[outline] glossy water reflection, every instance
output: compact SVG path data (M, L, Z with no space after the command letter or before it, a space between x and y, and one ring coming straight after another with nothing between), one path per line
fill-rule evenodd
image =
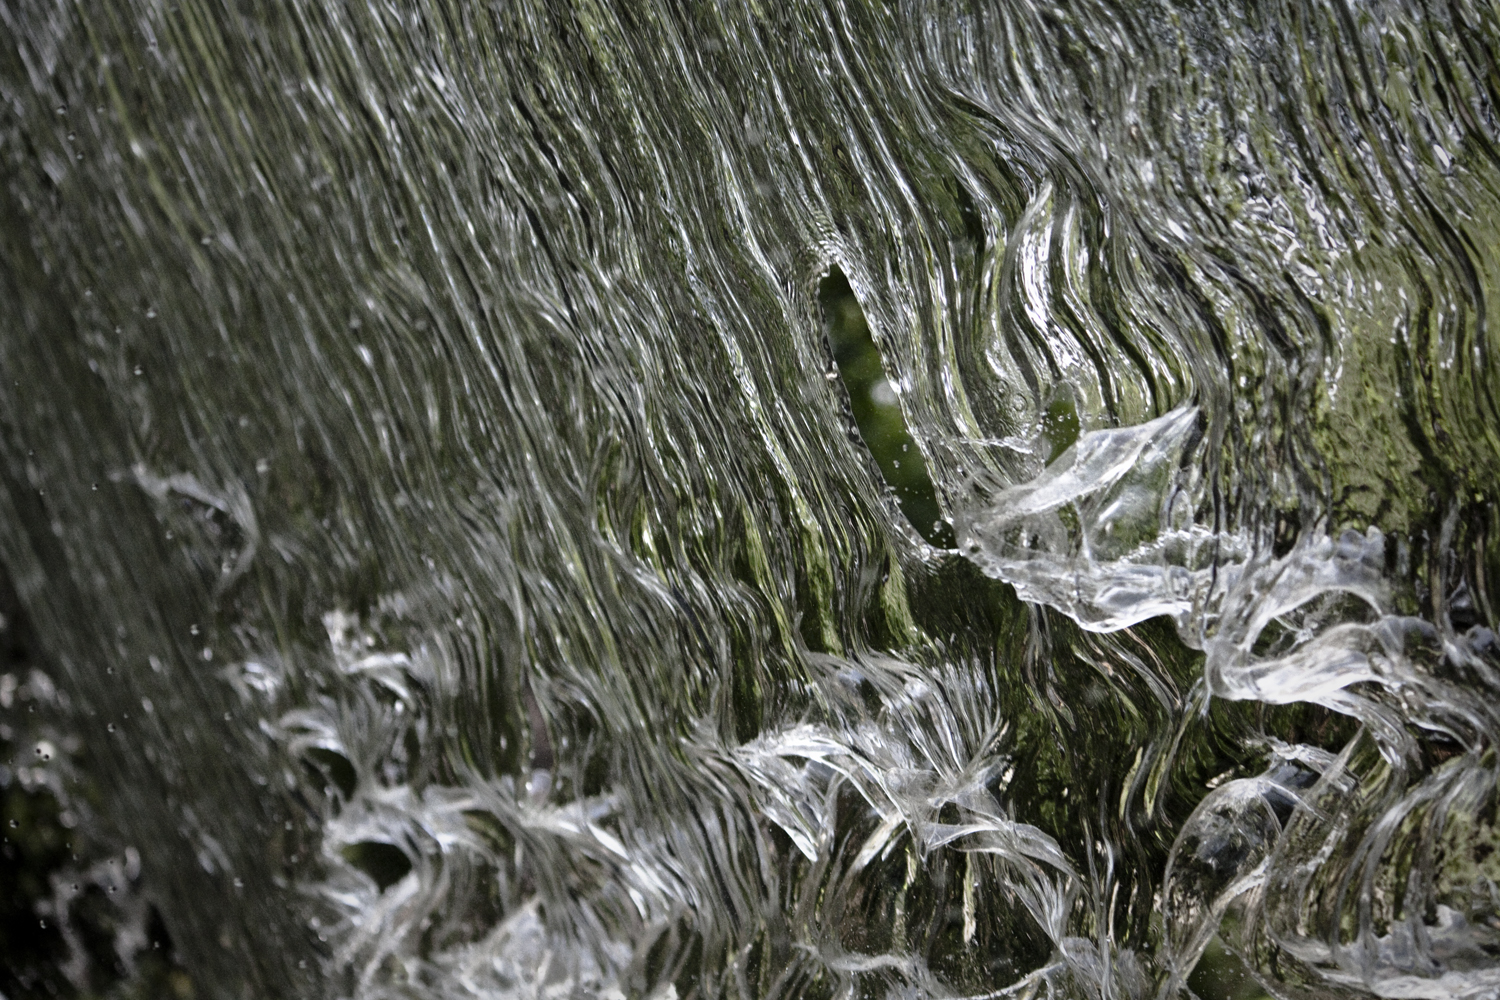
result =
M1483 3L860 3L282 3L0 0L0 550L37 651L12 687L55 691L42 739L77 741L57 802L107 861L137 857L121 969L152 940L173 951L152 982L226 996L1172 997L1235 960L1284 997L1487 997L1500 988L1495 580L1500 427L1488 304L1500 280L1499 11Z

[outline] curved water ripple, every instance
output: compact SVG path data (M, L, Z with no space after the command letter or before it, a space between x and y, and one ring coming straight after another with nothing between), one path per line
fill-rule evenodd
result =
M1486 3L859 3L372 2L368 4L0 0L0 374L0 552L93 753L109 824L130 842L195 982L210 995L397 997L1176 996L1215 935L1280 997L1493 997L1500 988L1500 654L1488 581L1499 573L1500 385L1486 304L1500 285L1500 11Z

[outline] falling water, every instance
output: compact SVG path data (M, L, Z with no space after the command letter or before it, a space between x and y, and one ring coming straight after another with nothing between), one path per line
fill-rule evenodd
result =
M169 939L183 992L237 998L1178 997L1209 948L1282 998L1500 996L1500 647L1488 581L1500 572L1500 375L1486 307L1500 292L1500 7L1471 1L1302 0L1234 5L814 0L280 3L0 0L0 554L34 650L1 678L7 787L74 798L69 828L118 852L91 884L130 884L120 963ZM48 913L74 988L89 979L60 874Z

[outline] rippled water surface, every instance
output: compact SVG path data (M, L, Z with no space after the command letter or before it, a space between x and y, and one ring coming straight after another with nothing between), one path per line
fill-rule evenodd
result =
M1500 292L1500 8L1486 2L938 3L372 0L358 3L0 0L0 558L15 589L0 605L29 650L1 663L8 881L37 899L7 911L77 996L156 976L179 996L400 998L1125 997L1225 996L1486 998L1500 996L1500 646L1489 579L1499 579L1500 370L1487 309ZM42 991L16 936L0 991Z

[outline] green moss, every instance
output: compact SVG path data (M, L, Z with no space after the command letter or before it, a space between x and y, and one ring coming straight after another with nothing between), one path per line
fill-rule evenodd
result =
M860 435L907 520L930 543L948 549L956 546L951 526L944 522L924 456L909 431L897 396L886 375L885 366L862 309L845 275L835 267L819 286L819 298L832 351Z

